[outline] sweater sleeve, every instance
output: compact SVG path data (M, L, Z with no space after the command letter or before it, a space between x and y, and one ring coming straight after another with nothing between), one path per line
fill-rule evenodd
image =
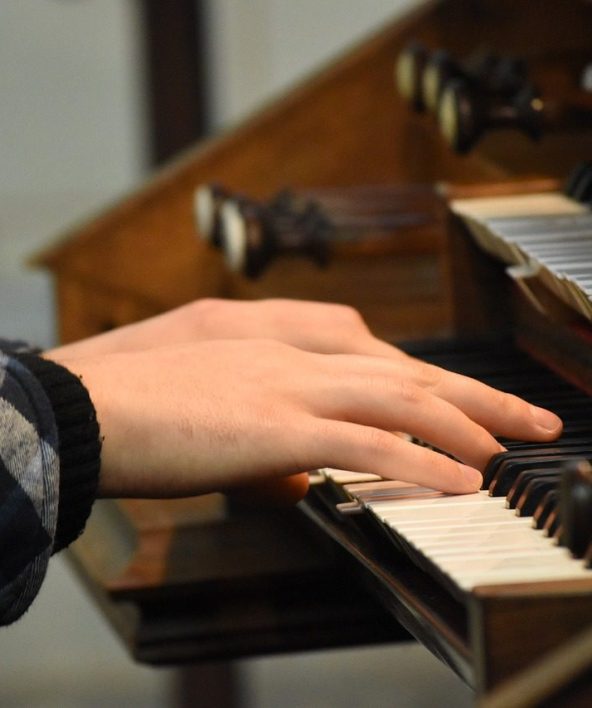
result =
M94 409L86 390L78 378L62 367L29 352L19 345L11 347L0 341L0 491L0 624L7 624L19 618L27 609L38 592L45 575L50 556L76 538L83 528L96 494L100 460L99 432Z

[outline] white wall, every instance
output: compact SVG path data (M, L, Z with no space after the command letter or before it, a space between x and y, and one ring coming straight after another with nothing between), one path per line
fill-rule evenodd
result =
M20 267L26 255L74 221L87 215L135 184L141 176L145 150L145 135L138 49L136 6L134 0L89 0L64 2L60 0L2 0L0 9L0 297L5 307L0 308L0 330L6 335L25 337L47 346L53 339L53 322L46 310L39 314L39 304L52 297L43 274L26 272Z
M0 173L0 192L23 192L70 191L74 186L78 191L115 193L135 180L143 163L144 133L140 112L136 33L137 21L134 2L111 0L60 1L55 0L3 0L0 4L0 111L2 166Z
M278 92L345 50L353 41L358 41L407 8L419 4L420 0L251 0L210 0L212 75L214 123L219 126L232 122L245 113L249 112Z

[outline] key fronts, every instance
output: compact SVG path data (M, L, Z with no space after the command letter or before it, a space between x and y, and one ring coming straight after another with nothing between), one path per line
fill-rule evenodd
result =
M536 376L537 367L533 363L533 374L525 377L526 363L523 356L507 357L503 377L499 376L495 359L480 351L481 371L480 379L512 393L519 393L532 402L536 401L559 413L564 421L564 429L561 439L547 443L507 441L508 450L493 457L485 469L483 487L490 497L503 499L506 507L520 517L532 517L533 526L566 547L574 557L581 558L592 568L592 439L589 422L592 410L588 396L548 372L542 380ZM455 353L423 357L430 361L435 357L443 365L464 373L475 365L465 350L459 357Z
M413 349L414 354L463 374L479 372L479 378L486 383L495 382L511 393L519 390L527 400L543 402L553 410L562 410L565 426L561 439L548 443L514 442L511 449L494 457L485 473L485 488L473 495L450 495L384 480L366 485L350 485L349 492L386 531L396 546L416 564L451 588L466 592L483 585L591 578L592 554L592 437L590 433L590 404L587 396L549 372L542 378L536 375L540 368L532 361L530 375L527 358L508 345L465 345L459 350L448 345L439 350L436 344Z

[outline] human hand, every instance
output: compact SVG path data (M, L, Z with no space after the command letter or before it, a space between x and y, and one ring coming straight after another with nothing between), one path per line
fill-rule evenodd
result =
M161 346L215 339L269 338L288 343L306 350L327 353L359 353L398 358L407 356L398 349L374 337L358 312L353 308L344 305L281 299L271 299L259 301L235 301L212 298L198 300L158 316L54 349L48 356L63 360L129 351L141 351ZM308 476L304 474L266 481L240 491L241 498L278 504L295 502L305 494L308 486Z
M280 341L311 351L327 353L359 353L398 358L406 356L400 350L374 337L356 310L343 305L281 299L271 299L259 301L234 301L209 298L192 302L169 312L80 341L57 348L47 355L62 360L129 351L139 351L162 346L214 339L263 337ZM275 504L294 503L307 493L308 475L302 474L262 482L249 489L240 490L241 497Z
M501 447L488 431L523 439L550 440L560 432L561 422L552 414L472 380L405 357L312 353L273 340L247 340L208 341L144 351L116 353L98 357L60 360L59 350L47 354L82 377L94 403L104 439L100 491L103 496L167 497L228 490L326 466L372 473L456 493L477 491L482 478L478 472ZM464 464L391 434L394 429L412 434L459 458Z
M213 339L244 339L248 338L273 339L308 351L328 354L351 353L397 358L406 357L399 349L375 337L354 308L345 305L282 299L272 299L256 301L237 301L209 298L195 301L166 313L77 342L60 347L53 352L61 359L93 356L128 351L135 351Z

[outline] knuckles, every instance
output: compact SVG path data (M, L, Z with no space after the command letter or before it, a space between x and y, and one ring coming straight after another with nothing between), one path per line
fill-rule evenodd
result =
M363 443L365 447L372 451L373 454L381 457L395 454L393 453L398 440L392 433L379 428L367 427L363 433Z
M399 379L394 384L396 399L401 402L409 406L417 406L422 404L425 400L425 395L422 389L414 383L403 379Z
M193 324L206 332L211 327L216 325L223 316L228 313L229 307L232 307L232 303L219 298L207 297L192 302L179 309L183 312L187 313Z
M430 390L437 389L442 380L444 372L439 367L416 360L413 360L413 365L412 373L415 384L422 388Z

